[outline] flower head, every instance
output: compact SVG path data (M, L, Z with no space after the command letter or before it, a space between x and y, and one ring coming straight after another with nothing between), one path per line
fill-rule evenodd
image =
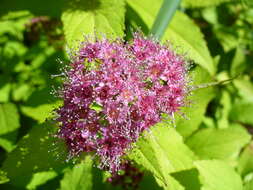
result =
M100 168L107 169L113 173L121 167L121 158L132 145L139 137L141 133L162 120L162 113L172 115L180 110L185 104L185 98L188 92L188 84L186 63L182 57L177 54L166 45L162 45L151 39L143 37L143 35L136 33L133 40L128 43L121 40L117 40L111 41L106 39L98 40L94 42L84 42L76 56L71 60L70 68L66 73L66 80L60 93L64 101L64 105L57 109L57 120L60 126L59 137L64 139L72 156L77 155L83 152L89 152L97 155L100 161Z

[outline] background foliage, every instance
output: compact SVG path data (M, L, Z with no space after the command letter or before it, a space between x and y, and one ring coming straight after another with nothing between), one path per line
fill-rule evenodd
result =
M0 167L0 188L13 190L34 189L40 190L45 189L77 190L124 189L120 184L115 186L107 182L108 173L101 171L94 167L91 158L87 157L76 163L66 162L67 157L64 145L55 142L52 136L55 130L54 124L50 121L52 110L62 103L50 93L54 88L58 88L61 82L60 77L51 77L60 73L60 68L67 63L68 57L65 51L65 44L71 49L75 49L83 38L83 34L103 34L113 37L123 37L128 40L132 38L132 31L139 29L148 34L155 20L163 0L61 0L57 1L39 0L2 0L0 8ZM177 116L176 121L176 128L159 124L152 128L152 133L146 134L138 141L135 149L126 156L143 175L136 189L155 190L160 189L181 190L253 190L253 144L252 140L253 128L253 65L253 4L251 0L183 0L162 37L162 41L170 40L179 52L184 53L193 66L190 73L196 85L237 77L227 84L203 88L194 91L191 97L192 105L183 111L188 119ZM132 183L131 179L124 178L124 183Z

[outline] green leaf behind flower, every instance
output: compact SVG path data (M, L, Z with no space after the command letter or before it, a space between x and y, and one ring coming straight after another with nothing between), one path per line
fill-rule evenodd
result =
M67 43L71 48L77 47L80 41L84 40L84 35L94 35L98 36L102 34L108 35L110 37L122 37L124 33L124 12L125 14L124 1L122 0L88 0L86 1L74 2L70 4L69 8L64 11L61 18L64 26L64 31Z

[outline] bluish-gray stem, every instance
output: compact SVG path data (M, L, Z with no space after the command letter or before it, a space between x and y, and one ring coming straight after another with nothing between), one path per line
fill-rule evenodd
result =
M182 0L164 0L162 5L158 13L154 23L150 32L150 33L158 39L160 39L163 35L168 25L179 5L181 1Z

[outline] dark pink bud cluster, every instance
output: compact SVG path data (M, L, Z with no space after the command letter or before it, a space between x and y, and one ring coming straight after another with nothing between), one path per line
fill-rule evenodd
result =
M85 152L95 153L99 158L101 168L114 172L120 168L120 159L138 138L142 132L162 120L162 113L171 116L185 105L185 98L188 92L188 86L186 62L166 45L162 45L155 41L144 37L137 33L132 41L128 43L120 40L115 40L111 41L106 39L98 40L94 42L84 42L81 47L78 53L74 56L69 69L66 73L67 76L61 94L65 104L57 110L57 120L60 125L59 137L64 139L72 156Z
M139 168L134 167L131 163L127 162L123 163L122 162L121 172L111 174L113 175L107 179L108 182L115 186L120 186L125 190L137 190L142 179L143 179L143 174L145 174L138 169Z

